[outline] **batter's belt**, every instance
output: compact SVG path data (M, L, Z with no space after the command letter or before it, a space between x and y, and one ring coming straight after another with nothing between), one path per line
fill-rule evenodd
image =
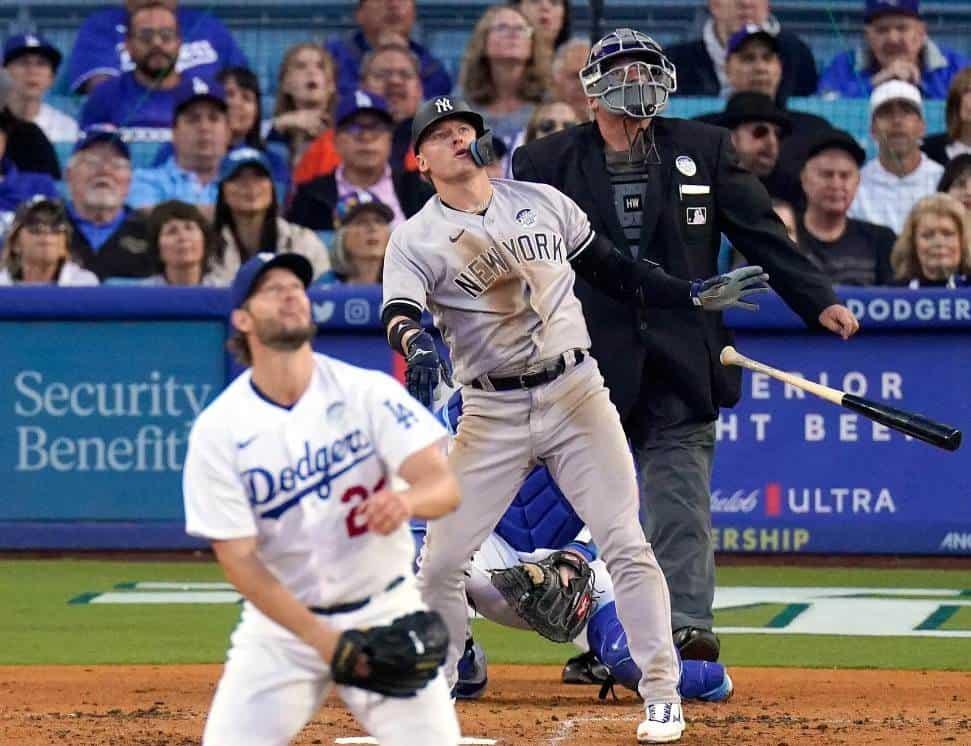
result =
M551 365L538 371L517 376L500 377L494 376L485 376L467 383L471 387L482 390L507 391L519 389L528 389L554 381L570 368L578 365L586 358L585 351L578 349L573 349L564 353ZM488 385L484 384L482 378L487 381Z

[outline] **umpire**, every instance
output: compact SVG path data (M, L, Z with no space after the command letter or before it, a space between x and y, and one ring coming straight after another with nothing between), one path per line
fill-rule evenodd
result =
M657 117L676 88L676 70L653 38L624 27L606 35L593 46L580 78L596 120L535 141L514 152L513 169L516 179L549 183L573 198L588 215L593 229L633 256L658 262L671 274L687 279L715 275L721 233L751 261L764 267L770 276L770 284L809 327L823 327L847 339L859 329L855 316L838 301L827 278L798 253L772 209L769 196L757 178L740 167L727 130L693 121ZM720 644L713 632L714 558L711 536L710 485L718 407L734 405L740 397L741 371L719 365L719 350L733 339L718 313L700 314L674 309L636 311L615 302L578 277L575 283L593 341L592 348L623 421L638 463L645 534L650 539L670 587L675 642L684 658L717 660Z

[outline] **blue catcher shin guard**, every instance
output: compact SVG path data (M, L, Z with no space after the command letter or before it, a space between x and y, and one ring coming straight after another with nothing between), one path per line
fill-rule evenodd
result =
M588 623L587 637L590 648L601 662L608 667L613 678L622 685L636 692L641 678L641 671L630 655L626 634L617 615L615 603L611 602L598 610ZM682 698L714 702L728 701L733 692L733 682L722 664L705 661L685 660L680 662L681 671L678 690Z
M598 609L589 622L587 628L587 637L590 648L601 662L606 665L614 679L622 685L636 692L641 678L640 669L631 658L625 631L617 615L615 602L612 602Z

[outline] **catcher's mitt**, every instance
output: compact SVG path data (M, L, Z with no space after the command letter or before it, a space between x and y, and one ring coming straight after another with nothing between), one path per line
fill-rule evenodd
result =
M589 618L592 607L593 572L585 560L578 555L568 552L556 551L538 563L527 563L491 573L491 581L518 615L541 635L555 642L569 642L577 636ZM560 574L560 567L568 568L576 574L565 585Z
M433 680L445 659L448 646L448 632L442 617L436 612L418 611L397 618L388 625L362 629L345 630L339 638L331 665L334 682L370 690L391 697L411 697ZM367 675L360 675L355 671L362 658L367 668Z

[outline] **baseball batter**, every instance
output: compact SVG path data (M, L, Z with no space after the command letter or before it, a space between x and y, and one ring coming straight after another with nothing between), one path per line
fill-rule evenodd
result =
M446 682L439 668L447 648L447 631L439 615L425 611L412 570L414 547L408 525L410 516L440 517L455 508L459 493L441 447L445 429L394 380L382 373L356 368L313 352L309 343L315 332L305 289L313 277L310 262L298 254L257 254L240 268L232 287L234 338L240 358L253 364L201 413L191 431L183 474L187 533L208 539L226 575L246 599L204 731L204 744L277 746L288 743L311 718L333 685L360 723L385 746L423 744L454 746L459 741L459 728ZM411 486L401 491L389 490L390 478L397 473Z
M392 234L385 259L383 319L391 346L406 355L409 391L429 407L443 367L431 337L418 322L427 306L450 351L457 380L463 385L464 412L449 458L463 493L471 496L456 512L430 523L418 578L425 601L445 618L451 638L445 672L453 686L466 626L464 571L470 557L489 534L535 463L544 462L596 540L615 585L617 608L642 677L638 688L647 711L637 733L640 743L679 741L684 725L678 692L678 661L670 634L669 594L662 573L638 523L638 497L633 461L616 411L588 349L590 342L580 305L573 292L574 268L606 291L631 303L721 309L756 291L766 278L757 266L705 281L690 282L667 275L655 264L631 261L590 229L586 216L570 199L549 186L488 179L490 142L481 117L460 99L442 96L425 102L414 119L413 138L419 169L431 179L438 194Z

